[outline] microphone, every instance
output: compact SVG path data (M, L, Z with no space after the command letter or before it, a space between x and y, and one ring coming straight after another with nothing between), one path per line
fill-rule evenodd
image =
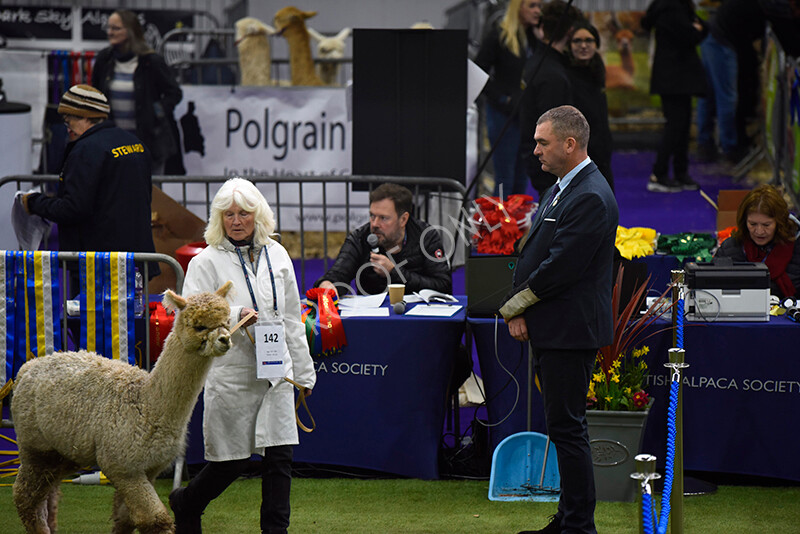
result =
M393 307L395 314L403 314L406 310L406 302L404 301L399 301L394 304Z
M371 252L376 254L379 252L378 245L379 239L377 235L372 233L367 236L367 242L368 244L371 248Z

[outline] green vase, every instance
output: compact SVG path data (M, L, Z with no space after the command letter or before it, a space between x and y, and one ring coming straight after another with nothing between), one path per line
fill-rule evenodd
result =
M594 471L597 499L601 501L612 501L633 502L637 497L638 487L635 481L629 476L636 471L635 456L640 453L647 419L652 400L645 411L613 411L587 410L586 414Z

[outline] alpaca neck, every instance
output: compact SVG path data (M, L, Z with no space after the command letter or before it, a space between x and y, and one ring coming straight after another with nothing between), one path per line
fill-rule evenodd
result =
M188 421L198 396L202 389L211 363L211 358L187 351L179 337L173 332L167 337L162 354L150 374L148 382L144 389L142 402L147 408L151 421L157 420L162 425L184 426Z
M621 58L621 64L624 70L629 74L633 75L634 71L634 61L631 53L629 49L625 49L620 52Z
M290 49L290 62L291 74L293 82L302 75L313 71L313 63L311 55L310 40L308 32L302 28L290 27L285 30L284 34Z

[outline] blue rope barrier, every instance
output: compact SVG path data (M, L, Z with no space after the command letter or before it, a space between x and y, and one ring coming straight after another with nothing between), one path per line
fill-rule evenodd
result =
M654 534L653 527L654 519L653 508L654 506L652 494L648 492L643 497L643 510L642 508L643 520L644 534Z

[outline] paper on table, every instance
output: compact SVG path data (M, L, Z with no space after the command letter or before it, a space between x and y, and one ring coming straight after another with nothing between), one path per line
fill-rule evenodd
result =
M389 317L389 309L384 307L379 307L377 308L340 308L340 317L344 318L353 317Z
M17 191L15 195L12 207L12 225L14 230L21 250L38 250L41 242L50 229L51 224L37 215L31 215L26 212L21 201L21 197L29 193L41 193L41 186L38 186L26 192Z
M441 317L452 317L457 311L461 309L462 305L417 305L405 313L405 315L418 316Z
M388 293L380 293L382 294L370 295L360 295L344 297L338 300L340 308L357 309L362 309L377 308L381 307Z

